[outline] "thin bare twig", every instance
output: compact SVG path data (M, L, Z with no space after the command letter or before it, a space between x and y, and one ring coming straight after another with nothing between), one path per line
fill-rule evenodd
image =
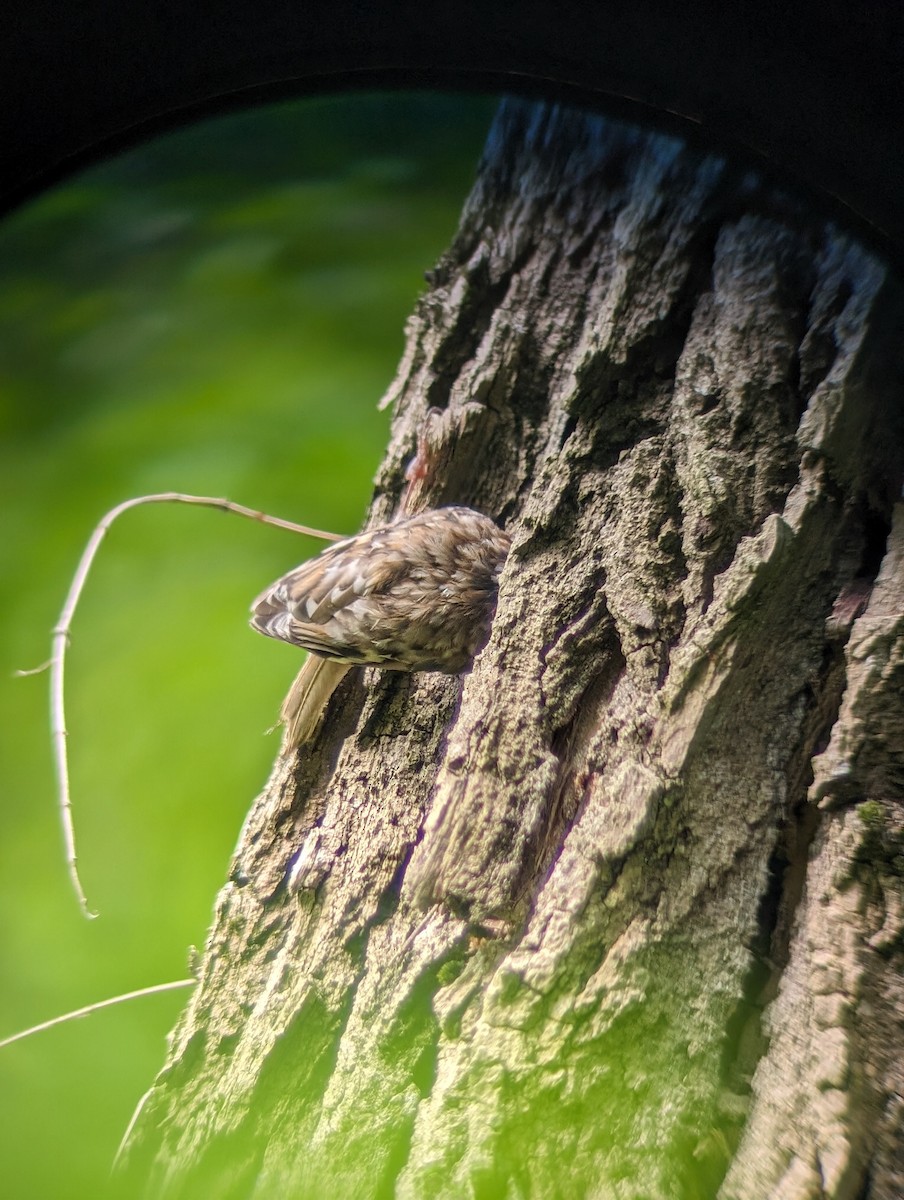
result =
M190 978L149 986L112 997L77 1009L43 1022L0 1040L0 1050L16 1042L60 1024L86 1016L103 1009L138 998L193 986L198 982L194 978Z
M51 727L59 796L60 819L70 880L84 915L93 919L97 914L90 909L78 873L70 791L64 697L64 673L66 648L69 642L71 622L93 560L108 529L119 516L132 508L151 503L179 503L215 508L293 532L328 541L339 541L344 537L278 518L222 498L203 497L173 492L168 492L129 499L110 510L97 525L81 557L57 624L53 631L51 659L47 663L33 671L19 672L20 675L34 674L50 668L50 693Z

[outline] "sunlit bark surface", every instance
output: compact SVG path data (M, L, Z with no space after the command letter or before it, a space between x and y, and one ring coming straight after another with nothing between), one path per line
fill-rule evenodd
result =
M390 519L429 408L443 449L423 502L473 504L513 534L491 640L467 677L354 673L339 688L316 746L278 764L248 818L199 969L199 984L129 1140L123 1182L157 1197L390 1197L887 1198L904 1194L904 953L904 509L901 504L904 308L899 287L865 250L751 173L668 138L577 113L512 102L498 116L459 230L409 323L406 351L390 396L396 416L370 519Z

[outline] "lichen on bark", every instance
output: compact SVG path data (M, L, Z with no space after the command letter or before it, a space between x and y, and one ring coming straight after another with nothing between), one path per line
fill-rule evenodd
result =
M490 642L464 679L365 672L340 688L317 746L278 765L250 813L216 911L195 994L172 1037L168 1059L128 1139L125 1179L144 1178L149 1194L228 1196L736 1197L892 1196L901 1138L901 877L895 852L871 859L859 803L878 804L886 850L900 830L904 560L900 547L904 299L895 281L864 249L752 172L665 136L555 107L509 102L500 110L457 234L409 323L405 355L388 398L396 414L369 519L390 520L427 410L440 409L451 448L428 501L470 504L499 519L513 536ZM844 596L870 592L868 607L849 621Z

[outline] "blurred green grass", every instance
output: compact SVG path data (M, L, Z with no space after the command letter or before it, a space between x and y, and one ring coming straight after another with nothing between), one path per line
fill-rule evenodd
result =
M86 923L70 892L61 852L48 733L46 676L16 680L11 673L47 659L50 635L81 550L99 516L127 496L171 489L222 496L340 533L359 528L389 425L376 403L391 380L402 346L403 325L429 268L450 239L473 174L494 102L478 97L398 94L295 101L191 126L83 174L10 217L0 227L0 914L0 1036L110 994L186 975L187 947L202 942L245 812L267 776L278 741L264 736L301 656L248 630L247 607L260 588L319 547L313 542L206 510L155 505L126 515L105 543L77 614L67 669L73 797L83 883L101 919ZM177 993L110 1010L0 1051L0 1151L4 1198L102 1196L111 1158L135 1104L162 1062L165 1037L186 997Z

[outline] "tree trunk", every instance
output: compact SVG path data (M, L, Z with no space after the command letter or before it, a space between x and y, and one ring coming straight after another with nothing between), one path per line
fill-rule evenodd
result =
M248 817L199 970L199 983L127 1142L126 1181L156 1197L339 1197L890 1198L904 1193L903 898L904 860L904 507L901 502L904 305L899 287L863 249L751 172L667 138L572 111L508 102L499 114L460 228L409 325L407 350L391 393L396 419L370 517L390 519L429 407L446 457L426 484L428 504L467 503L498 518L513 536L490 642L467 677L354 672L337 691L317 745L278 764Z

